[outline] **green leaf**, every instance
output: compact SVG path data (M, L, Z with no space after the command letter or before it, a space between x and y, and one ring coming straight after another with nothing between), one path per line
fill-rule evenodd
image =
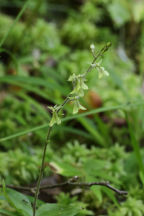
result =
M131 144L132 146L137 159L137 163L139 166L140 171L144 173L143 158L141 152L140 145L138 141L134 132L133 133L134 129L133 126L129 118L129 116L127 112L126 113L126 118L128 125L128 129L131 141ZM134 119L133 120L134 122Z
M136 100L138 101L134 101L127 103L121 104L114 106L98 108L92 110L84 113L82 113L75 115L66 117L62 119L62 122L67 121L74 119L78 119L77 118L86 116L91 115L102 112L111 111L121 109L123 109L137 107L143 104L144 104L144 101L142 100ZM8 136L1 138L0 137L0 142L2 142L18 137L29 133L32 132L43 129L47 128L49 125L49 123L45 123L45 124L24 130Z
M8 30L4 36L1 40L0 43L0 47L2 47L2 46L6 40L8 36L11 32L14 27L21 17L28 6L28 5L30 1L31 0L27 0L24 4L22 8L18 14L16 18L9 29Z
M101 187L97 185L97 187L92 186L91 189L95 195L97 199L98 199L101 204L103 200L103 199Z
M24 195L23 194L11 189L7 188L6 191L5 193L4 191L4 195L9 204L17 210L17 213L18 211L21 215L26 216L32 216L32 209L31 204L28 198Z
M91 119L85 118L78 118L78 120L92 136L95 140L97 142L102 146L106 146L106 142L104 138L99 132L97 129L96 125L94 125L93 121Z
M102 188L102 189L105 194L107 194L107 195L113 202L118 208L119 206L119 204L116 198L114 193L109 189L105 187Z
M52 204L45 204L41 206L37 211L36 216L74 216L78 214L81 210L81 207L79 206L77 206L73 204L68 205Z
M118 1L115 1L111 4L108 6L108 10L112 19L113 19L114 23L119 27L123 25L128 21L130 20L130 13L125 2L121 0L120 1L116 0Z
M139 173L139 178L140 176L141 181L143 184L144 186L144 174L141 170Z
M67 177L77 176L81 176L82 175L81 171L78 166L77 166L73 164L66 163L61 161L55 161L50 163L54 168L58 174L60 174Z
M138 1L137 3L136 1L134 5L133 3L133 7L132 10L133 8L133 13L134 19L136 22L140 22L143 18L144 20L144 5L143 1Z
M16 216L16 214L8 211L6 210L0 209L0 213L2 213L2 215L7 216Z

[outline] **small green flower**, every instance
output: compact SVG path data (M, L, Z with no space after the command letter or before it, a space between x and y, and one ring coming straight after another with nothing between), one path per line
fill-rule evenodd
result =
M86 110L86 108L82 106L77 98L76 98L74 102L73 110L73 114L79 113L77 112L80 110Z
M107 72L104 67L101 66L101 64L102 60L101 59L98 63L92 64L91 65L91 66L96 68L98 72L98 76L100 79L104 76L109 76L108 70Z
M82 88L75 87L73 91L70 93L76 95L79 97L83 97L84 96L84 92Z
M61 120L58 114L57 107L55 106L53 107L48 107L52 112L52 117L50 122L49 125L51 128L54 124L58 124L58 126L61 122Z
M79 97L83 97L84 95L84 90L87 90L88 88L89 87L85 84L86 80L84 75L77 75L77 76L74 74L70 76L68 80L68 81L72 81L74 88L72 92L70 93L76 95Z
M95 50L95 46L96 45L92 44L91 43L90 48L92 51L93 53Z
M86 78L82 75L80 75L79 78L80 85L83 90L87 90L88 88L88 86L84 83L86 82Z
M91 51L94 56L95 53L95 46L96 45L92 44L90 46Z
M73 73L68 79L68 81L74 82L73 81L75 82L77 78L76 74Z

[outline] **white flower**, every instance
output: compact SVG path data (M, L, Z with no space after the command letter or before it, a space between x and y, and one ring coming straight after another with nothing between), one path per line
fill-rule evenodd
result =
M97 66L98 74L99 78L102 78L105 74L105 76L109 76L108 70L107 72L104 67L100 66L98 68Z
M97 64L91 64L91 65L93 68L97 66Z
M95 49L95 45L93 44L91 44L90 47L91 49Z
M96 45L92 44L90 46L91 51L94 52L95 50L95 46Z

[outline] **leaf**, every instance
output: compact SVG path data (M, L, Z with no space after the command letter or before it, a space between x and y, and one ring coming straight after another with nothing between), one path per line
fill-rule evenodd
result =
M96 185L98 186L96 187L93 186L89 189L91 189L100 203L102 204L103 200L102 189L101 191L101 186Z
M81 207L73 204L68 205L54 204L45 204L41 206L37 211L36 216L74 216L78 214L81 210Z
M54 169L55 170L57 171L55 172L64 176L70 177L75 176L79 176L81 175L81 171L80 170L75 164L71 164L60 161L55 161L57 162L51 162L50 164Z
M54 90L57 89L63 95L65 95L67 90L66 89L62 87L57 83L53 80L49 81L50 80L45 80L39 77L30 77L32 76L27 77L23 76L19 76L15 75L16 76L10 75L6 75L8 76L1 76L0 79L0 83L8 83L8 84L20 86L22 88L35 93L47 99L49 99L55 101L53 97L49 98L49 97L45 91L40 88L42 86L46 89L50 90Z
M139 173L139 174L141 181L143 184L144 186L144 174L141 170Z
M114 106L98 108L92 110L84 113L82 113L75 115L66 117L62 119L62 122L67 121L74 119L78 119L77 118L86 116L91 115L102 112L111 111L115 110L122 109L130 108L139 106L143 104L144 104L144 101L142 100L138 100L136 101L135 101L127 103L121 104ZM0 142L2 142L18 137L29 133L32 132L46 128L49 126L49 123L45 123L45 124L24 130L20 132L18 132L14 134L1 138L0 137Z
M143 1L136 1L134 5L133 3L133 6L132 10L133 8L133 13L134 19L136 22L140 22L144 17L144 5Z
M4 191L4 195L9 204L15 208L20 214L21 212L21 215L26 216L32 216L32 209L31 204L28 198L24 195L23 194L11 189L7 188L6 191L5 193Z
M70 127L65 126L61 126L60 128L57 126L56 125L54 132L53 130L53 135L57 134L57 132L61 130L62 131L72 134L84 137L88 139L93 139L90 134L82 130L75 128L68 126Z
M128 10L127 5L123 4L126 3L121 1L123 0L119 1L117 1L119 0L115 1L111 4L108 6L108 10L110 14L111 17L117 26L119 27L126 23L126 22L130 20L130 14Z
M97 142L102 146L106 146L106 142L105 140L98 131L96 126L94 124L92 120L87 118L78 118L78 120L83 126L92 136L92 138L93 136L96 142Z
M107 195L113 202L118 208L119 206L119 204L113 192L109 189L105 187L102 188L102 189L105 194L107 194Z
M28 5L30 1L31 0L27 0L24 4L22 8L18 14L16 18L9 29L8 30L4 36L1 40L0 43L0 47L2 47L2 46L6 40L8 36L11 32L14 27L21 17L28 6Z
M126 118L128 125L128 129L131 141L131 144L133 148L135 155L136 155L137 163L139 166L140 171L144 172L143 159L141 152L140 145L136 137L135 133L133 133L134 129L133 126L130 121L128 113L126 111ZM134 123L134 118L133 121Z
M16 216L16 214L8 211L6 210L0 209L0 213L2 213L2 215L7 216Z

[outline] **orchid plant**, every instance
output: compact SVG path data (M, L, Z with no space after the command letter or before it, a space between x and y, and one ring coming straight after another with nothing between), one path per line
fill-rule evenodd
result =
M60 111L63 109L64 105L71 101L73 102L73 114L79 113L77 112L80 110L86 110L86 108L81 105L80 102L80 97L81 99L84 95L85 90L88 90L88 87L86 83L87 81L86 77L88 73L94 69L96 69L98 72L98 77L101 78L105 75L108 76L109 74L101 64L102 62L101 58L106 51L108 50L111 45L111 43L109 42L97 53L99 54L95 55L95 48L94 44L91 44L90 47L91 52L93 56L93 60L92 62L85 73L76 75L74 72L68 79L68 81L72 83L73 88L72 90L61 105L58 105L50 106L47 108L51 111L52 115L49 125L46 142L44 148L42 159L41 167L36 189L34 202L33 207L33 216L37 215L36 214L36 208L38 196L40 188L40 183L43 175L44 169L45 156L47 147L50 141L50 134L53 126L56 124L60 125L61 123L61 118Z

